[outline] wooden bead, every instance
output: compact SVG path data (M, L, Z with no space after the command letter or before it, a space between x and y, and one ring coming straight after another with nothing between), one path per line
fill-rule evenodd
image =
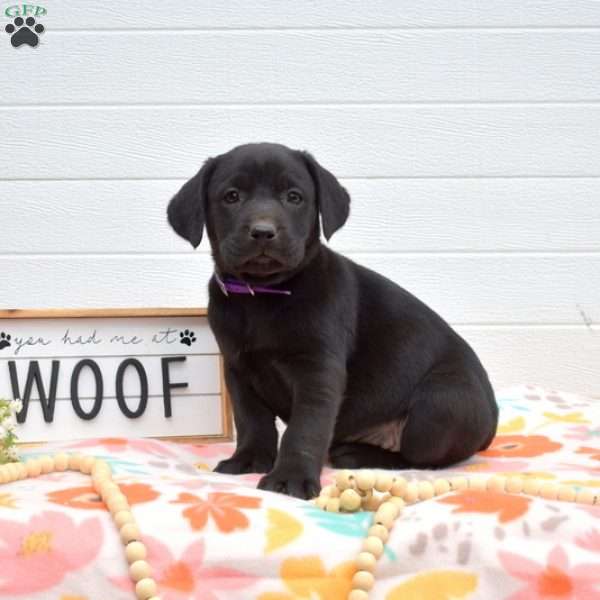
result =
M368 552L360 552L356 559L356 566L359 571L366 571L373 572L376 566L377 561L374 555Z
M355 478L357 488L361 490L366 491L373 489L375 482L376 478L374 472L369 470L364 470L356 473Z
M447 479L440 479L442 478L434 480L434 491L436 496L442 495L448 493L450 490L450 484Z
M407 483L404 491L403 498L406 503L409 504L415 503L419 497L419 491L418 484L413 481Z
M354 476L352 472L348 470L341 470L336 473L335 480L336 484L340 491L353 487L354 483Z
M386 511L390 513L395 520L399 515L402 509L398 505L390 500L388 500L383 503L379 506L378 512Z
M558 493L558 484L550 482L544 482L540 488L539 494L543 498L549 500L556 500Z
M435 494L433 484L428 481L419 481L418 486L419 500L428 500L434 497Z
M381 524L374 524L369 528L368 532L368 536L378 537L384 544L388 541L389 537L389 529Z
M369 536L364 539L362 546L362 551L369 552L377 558L381 556L384 548L383 543L379 537L373 536Z
M108 498L117 493L120 493L120 489L118 485L112 481L107 481L102 483L97 490L101 497L106 504Z
M398 515L401 513L404 508L406 504L404 500L402 498L398 497L392 496L388 501L396 506L398 510Z
M157 587L156 583L153 579L149 578L144 578L137 582L135 587L137 598L140 600L148 600L157 593Z
M328 497L326 496L319 496L314 501L316 506L322 510L325 510L328 499Z
M340 506L341 510L348 512L354 512L358 510L361 506L361 497L355 490L351 489L347 489L342 492L340 499Z
M12 482L17 480L18 476L16 467L13 463L9 463L5 465L5 470L7 481L8 482Z
M38 477L42 472L42 466L40 463L40 461L34 458L31 458L25 461L25 467L27 470L27 474L30 477Z
M124 511L130 510L130 506L127 499L124 495L120 494L115 496L110 497L108 503L107 501L107 506L109 510L113 515L119 512Z
M372 573L368 571L357 571L354 575L352 581L353 587L366 591L368 591L372 589L374 585L374 577Z
M28 473L27 469L24 464L19 462L20 463L16 463L17 475L17 476L19 480L23 480L27 478L28 477Z
M407 480L403 477L400 476L395 478L391 488L390 492L393 496L402 497L404 494L407 484Z
M147 555L147 551L145 546L142 542L138 541L133 541L126 545L125 552L128 563L131 564L137 561L146 559Z
M122 542L127 545L133 541L139 541L140 537L141 537L139 529L135 523L127 523L119 529L119 532Z
M62 472L67 470L69 467L69 455L65 453L59 453L54 456L54 462L56 471Z
M144 560L138 560L131 564L129 570L130 575L133 581L137 582L143 579L151 577L151 569L149 564Z
M533 477L529 477L524 480L522 492L527 495L534 496L538 495L542 484L541 480Z
M90 456L86 456L82 458L79 466L79 470L84 474L90 474L96 461L95 457Z
M392 487L394 482L394 477L387 473L378 473L376 477L375 484L374 486L376 491L383 493L390 491Z
M378 509L382 502L381 496L375 494L371 494L361 498L361 503L363 510L375 512Z
M114 514L113 519L118 529L119 529L124 525L128 523L134 523L135 520L131 512L126 510L122 510Z
M477 491L486 491L487 487L487 479L482 476L471 476L468 481L468 488Z
M39 458L41 470L41 473L46 474L53 472L55 468L54 460L49 455L44 455Z
M511 476L507 479L506 486L506 492L514 494L520 494L523 489L523 478L518 476Z
M0 465L0 484L8 483L8 474L6 470L4 469L4 465Z
M498 493L502 493L506 491L506 487L507 479L505 476L495 475L490 478L487 483L487 490Z
M450 479L449 481L452 491L460 491L465 489L469 486L466 478L462 476L458 476Z
M576 497L576 492L572 485L560 485L558 489L557 499L561 501L570 502L574 502Z
M591 490L585 489L580 489L576 495L576 502L581 504L588 505L592 505L596 504L596 498L595 494Z
M69 457L69 469L72 470L79 471L82 458L83 458L80 454L76 453L77 454L70 454Z
M325 510L328 512L339 512L340 508L340 499L338 498L328 498L327 502L326 503Z
M389 530L392 528L395 520L395 508L393 505L389 505L385 503L378 509L375 515L374 520L375 524L379 524L388 529ZM386 507L392 506L393 510Z
M351 591L348 597L348 600L368 600L369 595L367 591L360 589L356 589Z
M337 486L333 485L329 485L324 487L321 491L321 495L329 497L339 497L340 495L340 490Z

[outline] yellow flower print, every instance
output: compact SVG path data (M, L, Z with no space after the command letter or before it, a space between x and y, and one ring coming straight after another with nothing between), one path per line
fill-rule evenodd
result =
M497 429L497 433L504 434L517 433L525 429L526 423L525 419L521 416L519 416L499 425Z
M266 534L267 542L265 553L269 553L291 542L300 536L303 531L303 524L286 512L273 508L267 510L267 518L268 526Z
M410 578L387 594L386 600L456 600L469 597L477 588L478 579L476 575L468 572L460 571L440 571L425 572Z
M257 600L295 600L299 599L314 600L346 600L351 589L351 581L356 569L353 562L342 563L327 572L319 556L307 556L295 558L289 558L283 561L280 570L280 576L287 589L287 592L262 593Z

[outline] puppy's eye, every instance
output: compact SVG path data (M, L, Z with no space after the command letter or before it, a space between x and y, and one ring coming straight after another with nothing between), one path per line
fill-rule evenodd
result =
M234 189L230 189L225 193L224 200L226 203L231 204L238 202L240 200L239 193L238 191Z
M287 192L287 201L292 204L298 205L299 204L303 201L302 195L297 191L293 190Z

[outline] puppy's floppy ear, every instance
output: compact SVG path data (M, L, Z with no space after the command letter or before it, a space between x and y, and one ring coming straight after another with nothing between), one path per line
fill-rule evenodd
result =
M170 201L167 211L168 221L177 234L190 242L194 248L198 247L202 239L205 220L205 208L208 183L218 160L214 158L209 158L195 176L185 183L179 191Z
M340 228L344 225L349 215L350 203L350 197L346 189L342 186L334 175L323 167L307 152L301 152L315 184L317 196L317 200L322 223L323 232L327 240Z

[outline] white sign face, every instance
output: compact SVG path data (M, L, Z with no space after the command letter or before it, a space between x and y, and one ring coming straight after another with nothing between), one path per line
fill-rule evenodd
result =
M142 437L227 438L230 434L218 347L208 325L206 316L160 316L96 317L71 318L0 318L0 398L20 398L24 407L19 414L17 434L21 442L82 439L94 437Z

